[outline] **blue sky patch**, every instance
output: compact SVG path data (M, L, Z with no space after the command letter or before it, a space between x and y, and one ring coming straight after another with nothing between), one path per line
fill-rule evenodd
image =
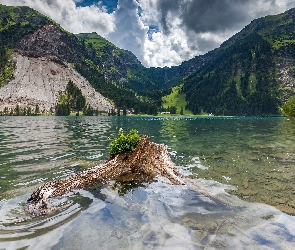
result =
M151 25L150 27L149 25L149 29L147 33L148 34L148 38L151 42L153 40L152 36L155 32L156 33L160 32L159 27L155 25Z
M99 0L101 1L97 0L82 0L84 1L76 2L76 6L81 7L90 6L88 5L98 4L98 2L101 2L103 6L106 6L108 11L108 13L110 13L114 11L115 9L116 11L118 0Z

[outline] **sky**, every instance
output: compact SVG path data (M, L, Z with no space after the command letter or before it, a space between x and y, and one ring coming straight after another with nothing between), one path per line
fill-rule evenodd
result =
M0 0L0 4L12 6L29 6L46 15L58 23L66 30L73 33L87 33L94 32L106 38L120 48L132 51L145 67L159 67L179 65L184 61L205 53L220 46L220 44L242 29L253 20L260 17L281 13L295 6L295 0L99 0Z

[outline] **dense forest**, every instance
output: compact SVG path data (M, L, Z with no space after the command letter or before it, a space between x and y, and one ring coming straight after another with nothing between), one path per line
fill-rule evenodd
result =
M87 68L77 64L75 66L76 70L88 80L96 90L106 97L114 101L115 105L117 109L133 109L135 114L141 113L152 114L156 114L158 110L158 105L160 101L161 104L161 96L157 96L155 95L150 98L146 96L146 97L142 96L139 98L136 94L136 92L130 89L122 87L106 81L103 75L99 74L94 70L90 68Z

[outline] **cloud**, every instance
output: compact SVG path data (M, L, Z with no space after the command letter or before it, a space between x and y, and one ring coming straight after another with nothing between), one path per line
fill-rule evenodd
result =
M225 1L212 0L200 0L198 1L188 1L181 6L180 14L183 24L188 30L192 30L197 33L212 32L222 32L228 30L235 29L245 22L248 16L248 13L244 11L247 4L250 0L235 0L235 4L230 3L234 1L224 0Z
M108 39L114 43L119 47L132 51L136 55L140 61L144 61L144 47L145 43L148 38L147 34L149 27L144 25L139 16L138 13L139 4L134 0L119 0L117 10L113 12L113 16L115 24L115 30L109 34Z
M176 17L179 17L182 22L182 26L188 30L196 33L209 32L224 32L230 30L240 29L242 24L243 25L258 17L273 13L278 13L280 9L285 9L288 5L288 1L268 0L222 0L224 1L216 0L177 0L173 1L167 0L158 0L156 4L160 12L160 21L164 31L166 32L170 32L175 28L170 25L172 20Z
M71 32L76 33L91 32L95 31L105 37L114 30L115 26L112 14L107 13L104 7L97 5L93 5L82 7L77 7L74 0L37 0L0 0L0 3L3 4L13 6L28 6L33 8L41 13L46 15L61 25L65 29Z
M57 22L65 29L73 33L96 32L109 40L119 47L132 51L145 66L169 66L176 65L197 55L203 54L219 46L225 40L233 35L256 18L271 14L277 14L295 6L295 2L291 0L175 0L119 0L116 8L116 0L96 0L91 1L85 0L0 0L0 3L8 5L24 5L29 6L48 16ZM86 3L96 3L88 5Z
M173 65L178 64L184 60L187 60L196 55L203 54L217 47L224 41L239 31L254 19L270 14L276 14L282 12L295 5L291 0L285 0L281 1L277 0L214 0L139 0L145 13L142 18L143 22L159 26L160 33L152 34L153 42L147 42L145 62L149 65ZM167 60L167 55L172 55Z

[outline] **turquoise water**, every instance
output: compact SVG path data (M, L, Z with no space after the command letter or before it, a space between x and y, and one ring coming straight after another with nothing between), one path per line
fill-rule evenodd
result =
M295 244L295 202L295 160L295 123L281 118L237 118L153 117L0 117L0 249L98 249L139 249L263 249L291 249ZM25 212L26 200L37 187L50 180L67 177L71 174L99 164L108 159L108 146L120 127L127 131L134 127L142 134L149 135L154 142L167 144L172 160L182 171L191 176L190 184L183 186L170 185L165 179L159 178L157 182L136 187L131 187L124 196L118 189L118 185L112 182L105 186L98 185L84 190L77 190L57 200L66 204L59 212L47 216L33 217Z

